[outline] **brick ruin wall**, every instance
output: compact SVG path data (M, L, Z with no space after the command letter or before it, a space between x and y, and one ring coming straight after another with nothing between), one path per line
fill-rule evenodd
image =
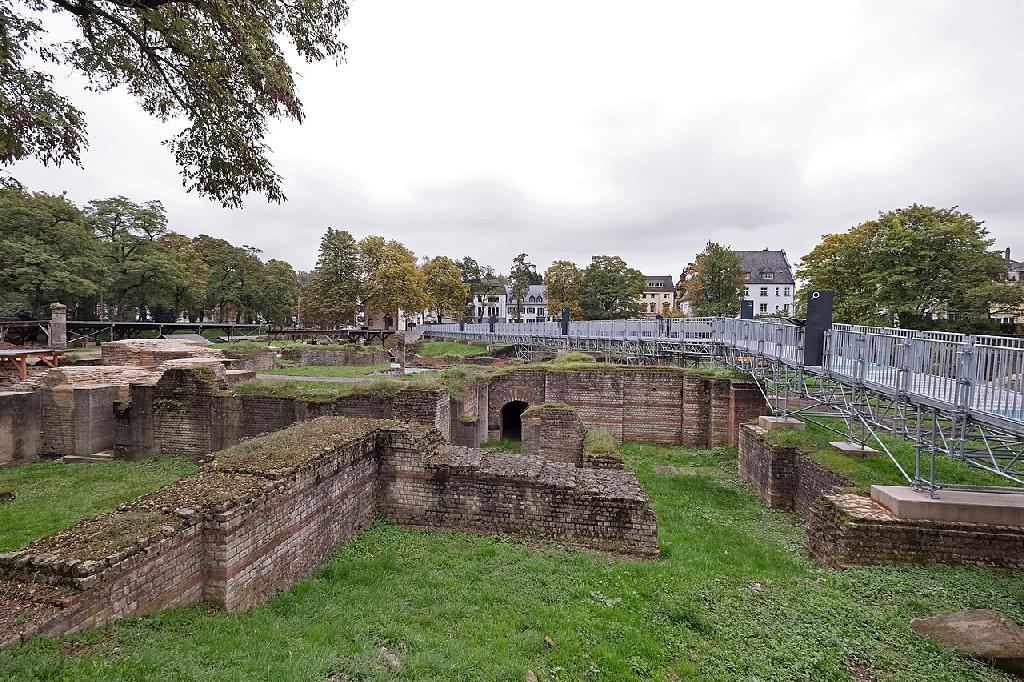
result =
M565 463L539 461L534 458L449 447L436 429L388 421L324 418L240 444L217 455L196 474L14 552L0 555L0 624L0 648L12 646L36 634L55 636L176 605L211 602L234 612L257 606L312 572L339 545L373 523L375 507L396 522L408 525L533 536L590 548L650 557L657 553L656 526L651 505L631 473L581 469ZM112 544L97 554L93 543L97 536ZM111 541L110 528L133 526Z
M518 400L531 405L546 403L564 403L575 409L587 428L599 428L610 432L618 442L639 441L702 447L737 443L739 425L765 412L764 399L754 382L747 380L713 379L672 369L652 367L631 368L618 366L613 368L558 370L522 370L512 371L476 388L477 443L459 443L471 445L499 438L501 433L501 409L507 403ZM473 415L471 402L464 398L463 410Z
M156 384L132 386L130 404L118 409L114 448L122 456L139 459L166 453L203 457L245 439L283 429L295 423L323 416L340 416L391 419L433 425L447 438L450 434L449 397L445 390L408 388L389 396L362 394L344 396L325 403L309 402L290 398L255 396L234 396L223 391L215 380L199 371L180 369L167 371Z
M0 392L0 466L34 460L39 456L42 450L39 396L36 392Z
M845 493L836 493L822 496L810 510L804 547L818 561L834 567L846 567L860 565L932 564L975 565L1013 569L1024 569L1024 527L938 521L899 519L885 508L868 497Z
M356 348L339 350L311 348L307 349L288 348L280 350L282 359L288 360L300 365L335 366L368 366L388 363L392 360L387 350L361 350Z
M768 432L756 425L747 424L740 427L738 467L739 476L748 483L769 507L795 512L805 519L819 497L851 486L852 482L837 474L793 448L770 445L766 439Z
M564 462L577 465L582 464L586 429L574 410L563 405L542 404L529 409L522 416L522 455L541 457L546 460Z
M1024 569L1024 528L982 524L900 519L869 497L844 491L853 484L823 465L790 448L770 445L765 438L767 432L755 425L745 425L740 430L738 473L770 507L795 512L806 521L805 548L812 557L824 564L836 567L878 564L965 564Z

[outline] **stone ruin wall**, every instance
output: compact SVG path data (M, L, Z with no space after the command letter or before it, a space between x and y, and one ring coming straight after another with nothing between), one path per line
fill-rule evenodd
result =
M240 444L219 454L196 474L14 552L0 555L0 613L0 648L12 646L36 634L57 636L131 615L144 615L170 606L209 601L234 612L257 606L312 572L341 544L372 524L375 507L396 523L482 532L508 532L637 556L657 555L656 526L651 506L632 474L619 471L595 471L529 457L449 447L435 429L386 421L324 418ZM141 525L108 556L79 557L74 549L129 516ZM291 462L295 449L305 454Z
M271 396L233 396L222 390L217 380L199 370L176 369L167 371L156 384L132 386L130 404L119 406L115 436L115 449L121 456L138 459L169 453L201 458L245 439L283 429L293 424L322 416L340 416L393 419L431 425L446 437L450 436L449 398L445 390L408 388L390 396L377 396L371 393L345 396L323 403Z
M512 401L522 401L532 406L547 403L564 403L576 411L587 428L599 428L610 432L618 442L635 441L702 447L737 443L739 425L764 413L766 408L763 397L754 381L706 378L695 374L655 367L617 367L607 369L541 370L525 369L510 372L476 388L476 429L470 434L477 442L459 444L474 445L501 437L501 407ZM462 408L465 414L473 414L473 400L464 398Z
M134 394L144 406L161 376L170 369L202 367L216 374L217 381L228 386L253 377L253 370L273 367L277 353L269 352L231 358L218 349L189 341L142 339L102 343L102 365L63 366L38 373L0 393L0 466L46 457L89 454L113 450L131 456L149 456L161 451L160 443L167 443L163 451L206 455L237 440L284 427L302 419L330 413L388 417L412 414L420 421L424 408L418 411L409 395L397 400L344 399L331 408L309 408L290 400L246 398L224 406L227 422L207 426L183 417L186 433L210 434L197 446L190 446L185 435L175 436L172 417L164 425L140 425L132 429L124 422L127 412L116 404L131 400ZM362 364L388 360L387 352L285 349L301 362L315 361L319 364ZM196 417L215 402L201 395ZM221 418L212 406L214 420ZM450 434L450 425L444 425L443 431Z
M836 567L879 564L965 564L1024 569L1024 528L982 524L900 519L869 497L848 492L851 482L792 448L772 445L766 441L766 430L748 423L740 429L738 473L769 507L795 512L806 521L805 550L820 563Z

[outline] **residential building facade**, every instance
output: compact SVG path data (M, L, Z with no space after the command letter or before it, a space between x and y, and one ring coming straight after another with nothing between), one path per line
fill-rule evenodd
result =
M735 251L741 257L741 266L745 273L745 286L744 299L754 301L754 316L787 315L795 315L795 291L796 287L794 275L784 250L773 251L766 249L759 251Z
M645 275L645 284L643 293L637 301L641 306L641 317L645 319L652 319L658 316L667 317L673 315L677 309L675 284L672 276L666 275L649 276Z

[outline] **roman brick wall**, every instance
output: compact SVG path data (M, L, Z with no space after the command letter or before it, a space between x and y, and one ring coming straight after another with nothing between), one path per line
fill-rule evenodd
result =
M446 436L451 434L450 406L447 392L441 389L406 388L392 395L358 394L343 396L328 402L307 402L295 399L269 396L235 396L225 391L218 376L204 367L168 369L155 385L132 385L130 406L123 407L117 417L115 449L122 456L139 459L166 453L201 458L245 439L283 429L295 423L322 416L339 416L390 419L430 424Z
M274 369L276 365L278 351L272 350L257 352L242 352L225 349L224 354L231 361L227 364L231 369L255 371Z
M169 360L180 359L205 358L222 360L225 356L222 351L199 342L171 339L128 339L101 343L101 356L103 365L118 365L148 367L156 367Z
M738 425L765 412L764 400L753 381L705 378L696 374L658 367L616 367L566 370L541 370L527 369L511 371L492 380L477 390L477 413L482 419L481 432L487 440L499 439L501 431L501 408L509 402L517 399L533 406L548 402L564 403L574 408L587 428L600 428L609 432L620 442L629 440L693 446L703 446L738 443Z
M898 519L884 507L867 497L848 493L836 493L823 496L816 501L810 512L804 547L818 561L834 567L881 564L925 564L976 565L1015 569L1024 569L1024 527L1000 526L981 524L922 520Z
M549 461L539 457L452 446L424 447L421 439L431 436L416 429L389 434L391 442L384 447L381 468L384 510L389 518L404 525L488 533L505 533L543 538L591 548L639 556L655 556L658 552L656 523L651 504L631 472L582 468L569 463Z
M41 417L39 394L35 392L0 392L0 466L32 460L38 457L42 451L40 421Z
M851 482L791 447L773 446L767 442L766 437L768 432L754 424L743 424L739 431L738 473L743 480L747 482L769 507L793 511L804 517L808 516L811 508L819 497L832 493L837 489L851 486Z
M583 464L583 452L586 430L574 410L564 405L547 403L530 408L522 416L522 455L540 457L545 460L564 462L579 465Z
M392 362L387 350L379 350L367 351L354 348L341 350L312 348L308 349L294 348L285 348L280 351L282 359L288 360L300 365L333 366L367 366Z
M658 553L653 509L631 473L576 468L570 464L448 446L437 429L391 421L325 417L244 442L216 454L198 473L0 557L0 612L19 616L0 620L0 647L12 646L36 634L59 636L89 626L103 626L123 616L146 614L168 606L210 602L234 612L257 606L315 570L337 546L371 524L376 506L394 521L408 525L527 535L592 548L648 557Z

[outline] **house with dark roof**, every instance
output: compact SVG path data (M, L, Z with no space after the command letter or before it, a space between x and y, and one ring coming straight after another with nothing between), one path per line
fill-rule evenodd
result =
M638 301L641 305L641 317L653 320L657 315L667 316L677 309L675 285L672 275L665 275L645 276L645 285L643 293Z
M773 251L766 249L758 251L735 251L741 257L741 266L745 273L745 299L754 301L754 316L763 316L776 314L791 315L796 310L794 305L796 284L793 272L784 250Z
M1024 261L1019 262L1011 259L1011 250L1006 247L1005 254L1005 260L1007 271L1007 280L1024 286ZM1024 320L1024 310L1001 310L989 314L992 319L1004 324L1014 324L1020 321Z

